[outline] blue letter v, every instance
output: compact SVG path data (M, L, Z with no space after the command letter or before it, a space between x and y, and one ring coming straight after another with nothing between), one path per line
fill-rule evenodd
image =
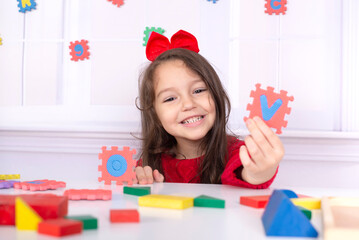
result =
M282 105L282 101L281 99L277 99L269 109L268 105L267 96L265 95L261 95L260 98L262 114L263 119L266 121L270 120L276 112L280 107Z

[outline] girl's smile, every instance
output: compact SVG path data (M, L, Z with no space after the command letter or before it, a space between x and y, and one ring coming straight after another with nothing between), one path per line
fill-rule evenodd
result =
M214 101L205 83L200 76L191 70L180 60L174 60L165 62L158 66L154 74L155 98L154 106L158 117L164 129L170 134L175 137L178 143L182 141L199 142L208 132L213 126L216 114Z

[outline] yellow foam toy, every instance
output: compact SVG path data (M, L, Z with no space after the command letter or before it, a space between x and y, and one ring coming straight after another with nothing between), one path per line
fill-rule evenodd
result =
M9 179L18 179L20 178L20 174L0 174L0 179L6 180Z
M321 209L321 199L319 198L292 198L291 201L292 201L294 205L304 207L304 208L312 210L317 209Z
M38 223L42 221L42 218L24 201L19 197L16 197L15 204L15 215L16 219L15 220L16 224L16 228L19 230L37 230L38 226Z
M194 199L195 198L188 197L174 196L166 195L162 195L150 194L152 195L148 195L140 197L139 196L138 202L139 206L154 207L162 208L179 209L185 209L191 207L193 207Z

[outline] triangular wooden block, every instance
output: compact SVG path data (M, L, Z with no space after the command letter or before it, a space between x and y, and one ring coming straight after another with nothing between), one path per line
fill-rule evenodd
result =
M24 201L19 197L16 197L15 204L16 228L19 230L37 230L38 226L38 223L42 221L42 218Z
M291 201L286 194L279 190L275 190L271 196L264 212L262 218L263 225L267 236L282 236L305 237L317 237L318 233L307 218Z

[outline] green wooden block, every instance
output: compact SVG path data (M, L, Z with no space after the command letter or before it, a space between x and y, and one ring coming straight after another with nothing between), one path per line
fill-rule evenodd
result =
M97 229L98 227L98 223L97 218L94 217L90 215L76 215L72 216L66 216L65 218L79 221L83 222L83 229L86 230L93 229Z
M309 210L303 207L299 206L297 206L298 209L310 220L311 220L312 212Z
M130 187L124 186L123 189L123 193L131 195L142 196L151 194L151 187Z
M197 196L199 197L194 198L194 206L197 207L202 207L219 208L225 208L225 200L220 199L204 195Z

